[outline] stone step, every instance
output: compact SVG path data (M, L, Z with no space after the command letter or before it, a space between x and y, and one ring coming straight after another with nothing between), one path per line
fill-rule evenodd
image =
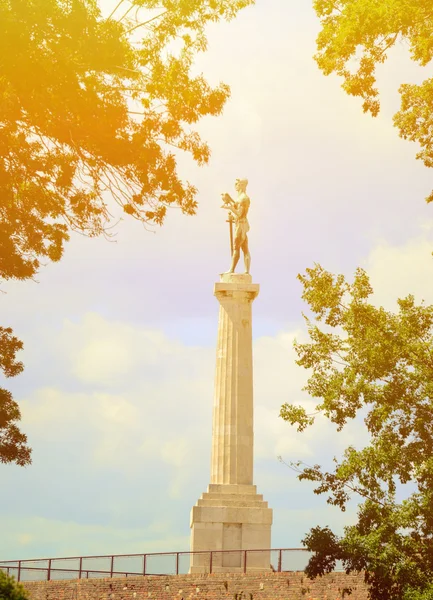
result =
M259 494L252 495L248 494L230 494L210 493L206 492L202 494L201 499L207 499L227 501L231 500L235 500L250 502L250 501L254 502L258 501L263 503L263 495Z
M236 500L230 499L222 500L221 498L211 499L206 498L204 499L198 499L197 506L203 507L201 506L219 507L230 506L242 508L267 508L269 504L265 501L241 500Z
M257 491L256 485L234 484L208 484L208 493L236 494L242 494L255 495Z

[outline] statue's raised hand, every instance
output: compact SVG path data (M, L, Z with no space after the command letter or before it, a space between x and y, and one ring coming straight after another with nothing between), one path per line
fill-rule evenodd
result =
M229 194L225 193L222 193L221 195L223 203L222 208L230 208L230 206L233 202Z

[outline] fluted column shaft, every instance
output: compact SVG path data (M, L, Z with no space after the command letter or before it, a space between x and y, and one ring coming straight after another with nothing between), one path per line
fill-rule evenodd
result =
M253 481L253 375L252 352L252 303L259 292L259 285L251 283L251 275L223 274L220 283L215 284L214 293L220 304L217 347L213 417L211 479L211 484L244 484L251 485Z

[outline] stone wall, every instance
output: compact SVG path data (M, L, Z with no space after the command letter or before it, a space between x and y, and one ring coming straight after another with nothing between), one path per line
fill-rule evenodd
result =
M105 579L85 579L69 581L29 582L23 583L30 594L31 600L146 600L150 598L154 600L340 600L344 597L348 600L368 600L368 591L361 575L346 575L342 573L334 573L311 581L301 572L285 572L281 573L188 575L170 576L151 576ZM352 586L352 594L348 597L344 590Z

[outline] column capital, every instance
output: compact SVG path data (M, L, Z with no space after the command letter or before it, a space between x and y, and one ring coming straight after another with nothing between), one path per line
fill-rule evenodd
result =
M224 298L243 299L253 301L258 295L260 288L259 284L253 284L251 275L247 274L225 273L221 275L220 282L215 283L214 290L214 295L220 300Z

